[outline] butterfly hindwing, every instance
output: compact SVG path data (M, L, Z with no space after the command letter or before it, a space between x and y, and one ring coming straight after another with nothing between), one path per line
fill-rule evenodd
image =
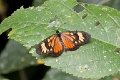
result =
M55 34L47 38L40 43L38 45L36 49L36 52L41 55L45 55L48 54L52 56L58 56L62 54L63 50L63 46L61 42L60 41L59 37Z

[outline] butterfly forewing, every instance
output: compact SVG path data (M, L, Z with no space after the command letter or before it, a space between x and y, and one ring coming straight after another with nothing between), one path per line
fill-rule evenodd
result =
M91 36L87 33L82 31L69 31L67 32L63 32L61 36L61 38L64 44L65 48L65 50L72 51L73 51L79 48L80 46L80 45L84 44L88 42Z
M70 34L72 33L68 33L64 32L61 34L61 38L65 48L65 50L73 50L75 47L74 41L75 37Z
M64 49L63 44L61 42L59 37L56 37L53 48L53 52L49 54L52 56L58 56L62 54Z
M78 31L76 32L78 37L78 41L80 45L88 43L91 37L91 35L83 31Z
M40 43L38 45L36 49L36 51L38 54L43 55L50 54L52 56L57 56L61 55L61 54L63 51L63 46L60 41L59 37L55 34L47 38Z

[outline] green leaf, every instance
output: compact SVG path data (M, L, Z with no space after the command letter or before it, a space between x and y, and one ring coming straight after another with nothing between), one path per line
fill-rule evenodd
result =
M44 78L42 79L45 80L90 80L92 79L88 79L78 78L70 74L65 73L60 70L56 69L50 69L46 74Z
M0 73L6 73L20 69L21 69L28 66L37 64L36 61L36 59L35 58L31 56L32 55L28 53L28 50L19 43L13 40L9 40L9 41L6 47L2 52L0 58Z
M117 73L119 74L115 74L108 76L105 77L98 80L119 80L120 72Z
M76 0L50 0L45 2L42 6L36 7L32 7L25 9L21 8L15 12L8 18L3 21L0 26L0 34L4 31L9 28L13 28L9 35L9 38L18 41L24 45L26 47L31 49L30 53L34 56L41 59L45 64L45 65L61 69L66 72L74 75L75 76L86 78L100 78L117 72L120 71L120 63L119 61L120 57L120 53L115 51L116 49L120 47L120 12L112 8L104 6L89 4L88 5L81 3L77 3ZM48 57L46 58L36 54L35 49L30 47L33 46L49 36L55 33L55 30L65 31L72 30L85 31L91 34L92 38L88 44L81 46L78 50L74 51L70 51L64 52L61 56L57 57ZM78 13L73 10L76 5L80 5L84 7L83 11Z

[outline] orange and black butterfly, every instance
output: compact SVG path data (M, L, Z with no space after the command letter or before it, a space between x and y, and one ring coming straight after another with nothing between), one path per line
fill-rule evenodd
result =
M37 48L36 49L36 53L41 54L39 55L44 55L48 54L52 56L60 56L63 52L64 51L73 51L77 49L82 45L88 42L89 42L89 41L91 37L91 35L83 31L72 31L60 32L57 30L56 29L56 34L54 34L51 36L47 38L38 44Z

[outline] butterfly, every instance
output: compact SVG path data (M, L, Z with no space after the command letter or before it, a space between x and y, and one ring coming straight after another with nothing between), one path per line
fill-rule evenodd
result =
M54 34L51 36L50 36L39 43L36 48L36 53L44 56L45 55L50 54L48 55L54 56L56 57L61 55L63 52L64 51L74 51L80 47L82 45L89 42L89 41L91 37L91 35L86 32L82 31L79 31L75 30L77 31L72 31L60 32L57 30L56 29L56 34Z

